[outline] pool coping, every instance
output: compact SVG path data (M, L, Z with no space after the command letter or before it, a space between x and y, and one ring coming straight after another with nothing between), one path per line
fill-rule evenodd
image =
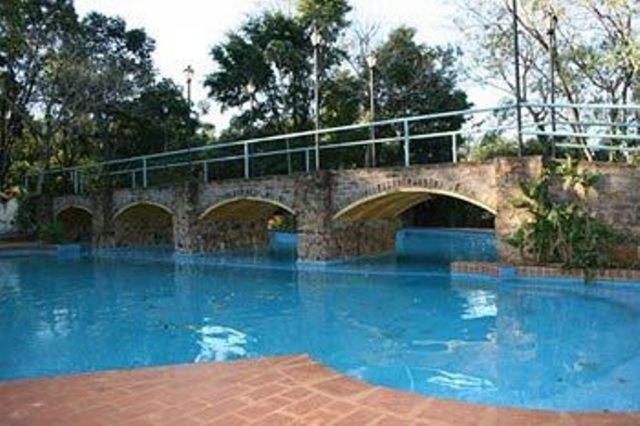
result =
M458 261L450 263L450 272L453 277L486 278L494 280L526 281L534 279L539 280L549 280L582 283L604 283L640 285L640 270L634 269L610 268L597 269L588 274L582 269L569 269L558 266L535 266L531 265L517 266L501 264L496 262L480 262Z
M224 362L213 362L97 372L85 374L0 382L0 423L25 425L38 424L139 424L143 425L260 424L373 425L391 424L436 425L482 425L541 424L576 425L589 424L628 425L640 423L640 413L562 412L496 407L435 398L369 384L336 372L304 354Z

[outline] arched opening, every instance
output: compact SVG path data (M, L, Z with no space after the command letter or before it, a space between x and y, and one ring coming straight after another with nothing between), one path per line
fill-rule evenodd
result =
M56 219L61 223L64 234L65 241L70 242L90 242L92 239L92 221L93 215L88 209L77 206L68 206L59 211L56 216Z
M238 197L218 203L206 209L200 216L198 226L197 238L200 251L216 251L271 248L272 249L288 249L295 248L295 213L291 208L277 201L253 197Z
M396 218L404 212L437 197L443 197L456 199L467 204L475 206L492 214L495 215L495 210L481 202L462 195L446 191L422 188L402 188L367 197L350 204L339 211L334 215L334 219L347 220L376 219L387 219Z
M157 204L143 202L126 206L114 215L115 239L116 246L125 247L155 247L172 248L174 244L174 220L172 212L164 206Z
M494 230L495 210L479 201L462 195L445 191L419 188L406 188L382 193L359 200L342 209L334 215L334 221L341 232L354 234L362 228L360 245L370 245L380 252L382 247L395 251L397 258L405 260L427 260L431 263L446 264L458 260L493 261L496 257L496 251Z

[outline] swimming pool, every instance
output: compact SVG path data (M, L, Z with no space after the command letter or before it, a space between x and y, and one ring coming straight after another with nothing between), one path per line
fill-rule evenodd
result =
M513 283L451 279L444 266L453 257L489 259L495 256L490 235L477 233L408 231L400 237L398 255L331 266L323 270L296 270L287 250L278 254L177 259L152 253L112 251L97 257L66 259L42 255L0 258L0 379L13 379L175 363L214 361L305 352L338 371L373 383L435 396L496 405L578 411L636 411L640 409L640 294L633 286L587 285L547 282Z

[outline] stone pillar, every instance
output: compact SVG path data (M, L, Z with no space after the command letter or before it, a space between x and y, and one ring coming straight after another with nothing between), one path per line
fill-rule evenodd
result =
M324 261L332 258L333 253L329 229L331 220L331 197L332 175L326 171L320 171L314 174L301 176L295 185L294 202L294 208L298 213L297 219L298 235L298 260L305 262Z
M322 262L333 261L385 253L394 249L395 241L395 235L401 224L399 220L391 219L362 220L358 221L340 220L333 220L333 177L332 172L323 171L303 177L297 182L295 198L296 209L299 213L297 218L299 239L298 244L298 260L302 262Z
M513 235L522 223L528 219L527 213L514 207L513 200L521 196L521 183L541 177L543 168L541 157L529 157L525 158L499 158L495 160L497 195L497 205L495 223L495 228L498 256L499 261L508 264L520 264L524 263L519 250L508 243L509 238Z
M113 193L110 189L105 189L92 196L93 211L92 224L92 242L94 247L103 248L113 247L115 244L115 233L113 217L114 213L113 208Z
M176 252L187 253L193 252L198 250L198 219L196 209L199 193L199 186L195 183L189 182L177 190L175 207L174 228L174 247Z
M194 240L196 251L209 252L215 252L231 250L254 249L262 248L268 246L268 237L267 222L268 218L261 218L257 220L217 220L204 218L197 225Z

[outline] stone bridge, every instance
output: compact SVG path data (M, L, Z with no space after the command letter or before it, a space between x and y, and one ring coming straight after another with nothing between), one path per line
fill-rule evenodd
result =
M92 196L67 196L54 198L53 213L65 223L73 236L90 236L95 246L169 246L184 252L215 251L262 246L268 242L267 222L278 212L294 216L299 237L298 256L301 261L328 261L379 253L393 249L395 234L401 225L398 215L434 195L454 197L476 205L494 214L499 254L504 261L517 261L518 255L505 241L522 221L521 214L513 208L509 200L518 194L520 181L539 175L543 167L539 157L521 158L503 158L481 163L426 165L402 168L320 171L316 173L185 185L164 188L124 189ZM609 174L601 189L606 200L597 212L614 224L640 235L640 216L637 189L640 176L637 171L616 166ZM618 196L625 189L633 193L632 198Z

